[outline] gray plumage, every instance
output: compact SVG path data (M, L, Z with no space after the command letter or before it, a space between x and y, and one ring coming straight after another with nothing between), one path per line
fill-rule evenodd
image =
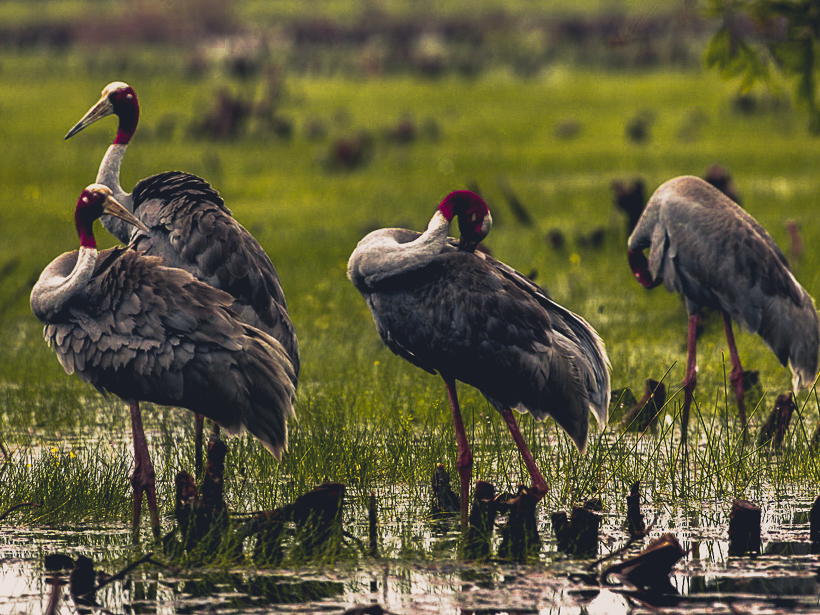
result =
M551 301L544 291L509 267L476 250L492 228L492 217L485 202L474 191L456 190L442 200L423 234L397 228L375 231L361 240L348 261L348 276L365 299L382 340L395 353L428 372L439 373L446 384L458 450L456 465L460 479L461 529L466 530L473 459L458 399L457 379L480 390L503 418L533 483L526 492L537 501L545 496L549 488L521 433L512 409L529 413L541 421L550 414L583 453L587 444L589 411L595 412L600 425L607 420L609 393L609 363L601 340L584 320ZM450 223L458 218L460 240L448 238Z
M606 423L610 388L608 360L601 339L586 321L552 301L543 290L513 269L483 253L460 250L455 239L443 237L430 241L423 254L410 255L411 249L401 250L420 238L420 233L401 229L386 229L373 232L361 241L349 260L348 275L369 306L381 339L395 353L430 373L440 373L445 380L459 380L480 390L497 409L506 406L543 420L549 414L570 436L581 451L585 450L588 433L588 412L594 412L600 424Z
M630 258L646 248L650 249L648 263L632 267L640 281L640 270L652 277L641 282L645 285L654 285L662 279L667 289L683 296L690 314L696 314L701 306L722 311L745 328L760 335L782 364L791 367L794 389L812 384L817 375L820 344L817 313L812 298L795 279L782 252L763 227L745 211L708 183L696 177L684 176L667 181L653 195L629 240Z
M133 213L150 229L147 233L134 227L130 237L134 249L161 258L164 265L184 269L200 280L233 296L235 300L232 306L242 321L266 332L281 342L293 364L294 377L299 376L300 358L296 335L287 311L287 304L276 269L256 239L233 217L216 190L198 176L172 170L139 181L132 193Z
M230 295L199 281L185 271L164 266L159 258L146 256L132 249L115 248L100 252L89 280L58 305L46 303L38 289L70 275L78 261L78 251L61 255L44 270L32 294L31 308L45 325L44 334L68 374L74 373L104 393L110 392L128 401L144 401L187 408L211 418L232 434L248 430L278 458L287 443L287 418L293 414L294 375L290 360L281 344L269 335L240 321L230 306L235 302Z
M118 134L101 162L96 181L111 188L114 197L148 227L147 231L138 229L115 217L103 217L101 223L123 243L133 242L134 248L162 259L164 265L184 269L200 280L233 296L235 300L232 306L242 321L266 332L282 343L293 365L294 384L298 378L300 359L297 338L287 310L286 301L276 269L256 239L234 218L217 191L200 177L177 171L166 172L140 180L129 195L120 185L120 168L126 149L137 128L139 116L139 103L134 89L122 82L113 82L103 90L101 98L66 135L66 140L98 120L113 114L119 118Z

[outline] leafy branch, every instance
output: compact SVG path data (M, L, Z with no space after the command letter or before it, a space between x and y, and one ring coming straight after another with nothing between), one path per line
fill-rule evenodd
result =
M818 100L818 79L820 48L820 4L815 0L711 0L706 15L721 18L722 24L711 40L705 54L707 67L719 69L722 76L727 79L739 78L741 91L747 91L756 83L761 82L772 89L779 89L773 77L775 70L794 83L793 97L797 104L807 109L810 119L809 129L814 134L820 134L820 104Z

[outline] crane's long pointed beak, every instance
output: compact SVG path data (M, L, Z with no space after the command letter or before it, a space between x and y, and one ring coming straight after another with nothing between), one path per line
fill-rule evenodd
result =
M71 128L65 136L64 140L68 139L93 123L105 117L114 113L114 109L106 94L81 118L81 120Z
M108 196L103 204L103 212L105 214L117 217L145 232L149 231L148 227L146 226L137 218L115 199L111 196Z

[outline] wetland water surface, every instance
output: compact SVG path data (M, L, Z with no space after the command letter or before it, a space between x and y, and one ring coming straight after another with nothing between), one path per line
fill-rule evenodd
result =
M481 564L459 562L455 557L456 522L442 526L420 521L412 527L381 525L380 543L384 558L357 557L331 565L308 565L300 569L199 568L179 570L146 564L96 593L98 607L113 613L245 613L250 612L339 613L356 604L376 602L393 613L620 613L651 612L658 606L665 612L700 613L807 613L820 611L818 592L819 556L810 554L808 512L812 502L782 498L777 502L763 502L762 555L754 557L729 557L727 543L729 502L704 502L699 510L642 509L649 523L654 519L651 538L672 531L688 553L676 566L670 582L676 593L650 599L621 584L600 585L597 576L602 566L588 567L592 560L569 559L558 553L546 510L539 506L539 524L543 545L538 562L524 565L493 562ZM47 613L52 586L45 564L46 556L57 553L75 558L82 554L92 559L96 569L112 574L144 554L131 545L130 533L126 525L39 528L6 526L0 535L0 613ZM601 557L622 547L627 541L621 514L603 512L598 553ZM78 608L63 586L60 612L78 612ZM367 530L352 519L345 529L352 535L362 535ZM634 555L648 540L632 547ZM150 549L146 535L142 549Z

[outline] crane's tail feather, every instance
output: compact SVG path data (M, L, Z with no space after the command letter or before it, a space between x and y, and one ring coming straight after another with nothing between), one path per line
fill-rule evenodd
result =
M812 299L805 290L800 287L804 298L799 305L787 298L775 297L767 299L763 307L758 333L784 366L788 365L792 373L793 390L812 385L817 377L819 369L820 351L820 326L818 322L818 315Z
M249 384L249 400L244 417L244 427L266 447L277 460L281 459L282 452L287 450L288 434L287 419L295 415L293 404L295 396L295 377L293 365L283 346L276 340L259 331L255 331L260 337L246 350L250 364L246 372Z
M611 392L611 384L610 379L611 365L603 341L592 326L585 319L553 302L556 311L563 317L562 321L573 335L567 337L573 338L580 349L578 362L581 375L588 391L589 409L594 415L599 426L604 426L608 420L608 410Z
M279 342L265 333L248 325L243 325L245 335L239 338L240 348L212 358L220 364L196 375L189 372L190 379L186 381L186 388L193 387L209 378L208 385L201 388L210 390L210 399L198 401L197 407L201 409L207 405L207 411L203 413L216 422L229 434L237 435L247 431L256 438L279 460L283 451L287 450L288 431L287 420L294 415L293 404L296 390L293 366L287 353ZM213 378L214 373L221 374L216 382Z

